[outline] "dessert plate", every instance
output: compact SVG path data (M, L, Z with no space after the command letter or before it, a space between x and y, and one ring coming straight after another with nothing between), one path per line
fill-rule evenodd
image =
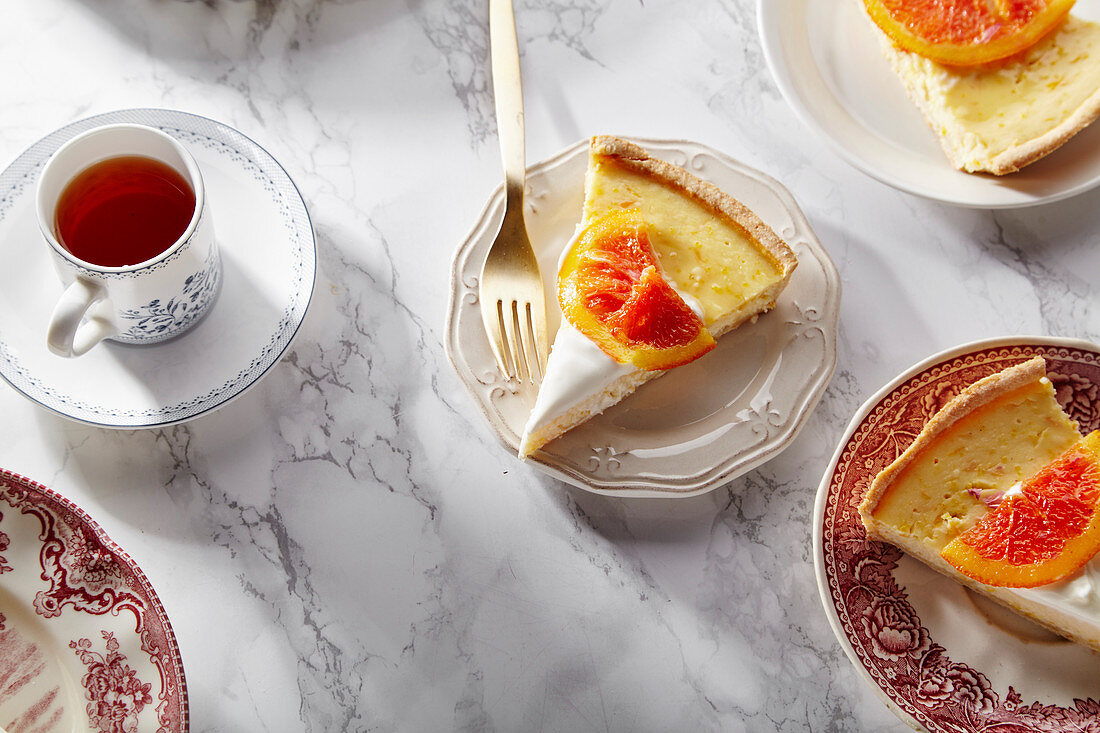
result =
M169 425L199 416L226 404L259 380L288 347L304 317L312 295L316 268L315 237L302 197L282 167L268 153L236 130L210 119L172 110L135 109L112 112L81 120L55 132L30 147L0 175L0 375L26 397L63 416L104 427L137 428ZM63 290L36 224L34 208L35 184L45 160L65 141L90 127L119 122L139 123L162 129L185 145L200 164L223 264L223 282L216 302L198 325L176 339L145 347L104 342L82 357L66 360L47 351L45 333L50 315Z
M882 55L873 28L863 14L861 0L759 0L757 7L759 29L767 62L782 94L804 122L819 133L839 155L863 172L897 189L947 203L979 208L1012 208L1051 202L1079 194L1100 184L1100 123L1091 125L1054 153L1014 174L1001 177L963 173L952 168L933 133ZM1100 20L1100 0L1077 0L1073 13L1088 20Z
M910 444L928 418L967 384L1035 355L1044 355L1059 401L1084 432L1100 427L1100 346L1072 339L1020 338L976 342L935 356L904 372L865 403L849 425L818 490L813 522L814 558L820 595L833 629L850 660L894 712L905 722L931 731L957 733L1000 730L1078 731L1100 729L1100 653L1064 640L954 582L888 544L867 540L857 509L870 480Z
M182 663L170 622L152 586L139 568L86 513L55 492L15 474L0 470L0 723L10 731L70 732L75 731L126 731L130 733L185 733L188 729L188 701Z
M647 384L625 400L544 447L528 460L554 477L595 492L619 496L687 496L711 490L773 457L791 442L825 389L835 367L840 285L835 267L789 193L772 179L705 146L685 141L635 140L654 155L691 170L749 206L792 247L800 263L772 311L722 337L714 351ZM475 228L456 254L452 268L452 290L447 329L447 349L456 370L502 442L511 450L518 450L519 438L533 403L533 395L518 391L498 374L482 324L477 301L477 280L489 246L503 216L503 187L495 191ZM554 298L558 258L580 219L589 142L585 140L528 169L527 222L550 298ZM560 323L560 309L548 307L551 337Z

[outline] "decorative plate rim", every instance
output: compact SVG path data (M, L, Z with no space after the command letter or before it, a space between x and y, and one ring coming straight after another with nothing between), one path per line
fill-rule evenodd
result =
M265 174L276 176L290 198L291 208L298 209L292 215L295 232L302 240L293 266L301 269L301 281L308 284L293 295L271 340L236 377L202 395L198 395L175 405L165 405L109 419L104 413L110 410L101 406L98 412L77 400L69 400L69 409L65 410L65 402L50 398L48 387L42 388L9 353L8 342L0 334L0 377L22 396L53 413L80 423L109 429L139 429L167 427L189 421L221 409L245 393L262 379L291 347L299 331L316 290L317 268L316 236L308 209L299 189L280 162L253 139L231 126L203 115L167 108L148 107L123 109L100 113L71 122L45 135L19 153L0 173L0 180L15 179L21 171L19 187L30 185L37 180L37 172L49 154L66 140L84 130L95 126L117 122L134 122L157 125L161 128L194 120L197 126L209 126L239 137L253 147L261 158L258 162L239 150L232 151L256 165L262 165ZM0 198L0 220L14 203L14 197ZM180 126L181 133L204 134ZM227 140L214 140L228 147Z
M175 679L179 689L180 727L170 733L189 733L189 698L185 672L177 638L164 605L151 582L137 563L85 510L70 499L39 482L11 470L0 468L0 484L13 483L43 495L86 528L121 562L134 577L151 604L150 610L163 630L172 669L165 671Z
M815 499L812 517L812 550L819 597L833 633L849 661L882 702L904 723L917 730L928 730L924 725L897 704L880 686L860 659L845 632L832 598L825 561L824 530L825 515L830 497L830 489L840 461L850 441L864 421L881 402L911 379L934 367L973 353L1010 347L1066 348L1100 355L1100 345L1078 338L1043 336L1002 336L967 342L936 353L906 369L877 390L861 404L844 430L822 476Z
M836 268L792 194L774 178L703 143L681 139L655 139L623 136L648 149L667 152L695 150L708 155L731 172L752 180L775 196L796 227L794 234L812 253L828 292L821 317L824 336L824 352L805 383L801 402L796 405L779 432L765 443L738 460L726 460L717 466L699 471L684 484L674 484L656 479L634 477L613 481L604 481L554 465L538 454L528 457L527 462L554 478L594 493L625 498L683 498L706 493L765 463L786 448L797 436L823 395L835 371L842 285ZM460 358L461 344L458 323L466 292L462 288L463 271L469 267L469 258L477 244L477 237L503 205L504 188L501 184L496 187L482 211L455 253L450 270L452 289L447 311L445 349L456 372L500 442L511 451L516 448L497 423L489 406L479 399L475 386L479 381L468 363ZM529 179L567 162L587 149L589 138L584 138L528 168Z

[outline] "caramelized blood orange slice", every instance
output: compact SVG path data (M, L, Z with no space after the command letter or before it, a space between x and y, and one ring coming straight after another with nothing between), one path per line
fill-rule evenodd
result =
M951 541L941 552L944 559L965 575L986 584L1005 587L1034 587L1058 581L1078 570L1100 550L1100 513L1097 508L1100 497L1100 467L1097 462L1100 451L1100 431L1095 431L1022 483L1019 493L1010 490L997 507L988 512L974 526Z
M691 362L717 345L700 318L662 276L659 263L650 243L643 219L635 208L612 211L592 221L578 236L563 260L558 277L559 302L567 320L615 360L647 370L663 370Z
M1011 56L1032 46L1061 22L1076 0L864 0L868 15L897 46L943 64L968 66L991 62Z

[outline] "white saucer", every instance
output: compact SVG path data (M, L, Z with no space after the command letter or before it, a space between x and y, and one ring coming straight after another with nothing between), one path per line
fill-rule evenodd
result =
M714 351L643 386L635 394L540 449L529 461L550 475L596 493L618 496L689 496L714 489L775 456L793 440L827 385L835 367L840 285L837 270L789 193L773 179L701 144L683 141L638 140L651 154L674 163L711 182L750 207L792 247L800 263L772 311L722 337ZM505 446L514 451L531 408L528 395L514 391L497 371L481 321L477 295L480 270L503 215L503 188L497 189L472 232L456 253L452 269L452 290L446 347L456 370ZM554 298L557 260L580 218L588 147L587 139L528 169L527 223L550 298ZM548 307L550 334L555 334L562 315L557 307Z
M173 110L135 109L112 112L81 120L51 134L24 152L0 176L0 375L26 397L67 418L104 427L131 428L162 426L185 421L219 408L257 382L285 352L304 317L314 289L316 254L313 230L302 197L281 165L256 143L230 127L206 118ZM84 356L68 360L48 352L45 340L47 322L62 289L36 225L33 203L35 184L44 161L66 140L91 127L123 121L158 127L185 144L201 167L225 274L218 300L199 324L175 340L148 346L127 346L106 341Z
M1100 184L1100 123L1091 125L1054 153L1014 174L1000 177L962 173L951 166L932 132L883 57L873 28L864 16L860 0L758 0L757 7L759 29L767 62L782 94L804 122L819 133L846 161L879 181L901 190L946 203L979 208L1012 208L1052 202L1084 192ZM1072 12L1083 19L1100 20L1100 0L1078 0Z
M0 469L0 721L11 731L39 731L46 733L119 730L134 733L185 733L189 729L188 697L182 662L172 627L157 594L138 566L86 513L52 490Z

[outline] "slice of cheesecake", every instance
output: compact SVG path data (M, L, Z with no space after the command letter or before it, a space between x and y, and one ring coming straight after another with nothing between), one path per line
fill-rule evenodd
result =
M634 208L640 213L665 279L701 317L706 327L715 338L772 307L798 263L792 251L760 218L738 201L679 167L650 156L639 146L618 138L603 136L591 139L582 218L578 230L612 210ZM563 318L550 354L538 397L521 439L520 456L526 456L563 433L625 398L646 381L664 373L639 369L616 361Z
M1100 25L1071 16L1031 48L1003 61L968 68L943 65L897 47L872 23L875 32L881 36L883 52L911 98L924 115L952 164L960 170L1001 175L1012 173L1056 150L1100 115Z
M1075 424L1060 407L1040 356L975 382L951 400L928 421L911 445L873 480L859 508L868 536L889 542L937 570L1067 638L1100 650L1100 562L1095 557L1074 575L1058 583L1025 590L982 584L961 574L940 555L946 545L974 525L1015 486L1083 440Z

